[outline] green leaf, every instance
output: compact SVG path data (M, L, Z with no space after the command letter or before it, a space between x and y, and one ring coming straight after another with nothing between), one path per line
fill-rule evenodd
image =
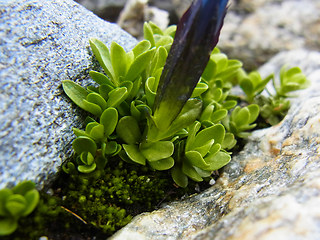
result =
M91 113L96 116L100 116L100 115L102 111L101 107L98 105L94 103L90 102L86 100L83 100L83 104L86 108L85 110Z
M81 108L85 110L90 112L90 110L87 105L83 102L86 98L88 94L88 93L84 88L77 84L69 80L66 80L62 81L62 84L64 91L71 100L77 105Z
M208 153L212 146L214 142L214 139L213 139L209 141L205 144L201 146L194 148L194 151L196 151L200 153L203 158L207 153Z
M92 165L94 163L94 159L93 155L89 152L82 152L80 156L80 159L83 164L88 165Z
M75 128L72 128L72 129L74 133L77 137L82 136L90 137L90 134L89 134L85 131Z
M162 171L163 170L167 170L173 167L174 163L174 159L172 157L168 157L170 158L161 159L157 161L148 162L149 164L153 169Z
M212 171L217 170L221 168L227 164L228 164L231 159L231 156L227 153L221 151L214 155L209 155L209 156L205 158L205 161L209 163L210 165L211 166L204 170L208 170Z
M29 191L34 189L35 187L35 183L29 180L25 181L24 181L18 184L14 187L12 188L12 192L16 194L24 195Z
M109 85L113 87L114 87L114 85L110 79L106 76L103 74L92 70L92 71L89 72L89 74L94 81L100 85L105 85L103 84Z
M144 165L146 164L146 160L145 158L140 151L137 145L130 144L132 145L123 144L122 146L129 158L134 162L139 164Z
M249 78L244 78L246 79L242 79L240 83L240 86L245 93L249 98L253 97L254 93L254 87L252 83Z
M72 145L74 150L77 154L81 154L83 152L89 152L94 156L96 152L97 148L96 144L95 143L92 139L89 138L84 136L80 136L73 141Z
M223 119L228 115L228 111L225 109L221 109L214 111L211 117L211 121L214 123L217 123Z
M193 180L197 182L200 182L204 180L202 178L194 168L186 162L183 162L182 168L182 172L186 175Z
M143 27L144 35L144 39L148 40L151 44L151 47L154 47L155 45L155 41L153 36L153 32L151 26L150 27L149 23L145 22Z
M35 189L34 189L27 192L24 197L25 197L26 203L26 207L22 215L22 216L26 216L30 214L35 209L39 202L40 196L39 192Z
M7 188L5 188L0 190L0 220L2 216L3 217L4 217L8 215L8 212L6 208L5 209L5 204L7 200L8 197L13 194L12 190Z
M109 98L107 102L107 107L116 107L122 103L127 97L128 96L128 92L126 87L120 87L122 88L117 88L113 90L108 94L109 96Z
M237 101L233 100L229 100L227 101L222 104L222 108L229 110L233 108L237 105Z
M175 183L179 186L184 188L187 187L188 183L188 178L182 171L179 167L175 166L174 166L171 171L171 175Z
M126 117L122 117L119 121L116 130L118 137L128 144L133 144L138 143L141 138L141 134L139 126L137 121L134 117L130 116L124 116Z
M109 50L104 43L103 43L97 39L93 38L92 37L89 41L91 48L100 65L101 65L105 72L111 79L114 83L118 83L116 82L114 82L114 72L112 64Z
M100 118L100 122L104 127L104 135L106 136L110 136L114 131L118 122L118 112L115 108L111 107L109 107L102 113Z
M208 90L209 87L208 86L206 83L199 82L193 92L191 98L198 97L203 93Z
M128 81L132 81L136 79L146 68L150 62L152 56L153 56L155 49L152 49L139 55L134 61L130 67L126 75L125 79Z
M157 84L155 83L155 79L154 77L150 77L146 80L145 87L145 91L147 102L150 107L153 107L154 102L156 94L156 90Z
M218 153L221 149L221 145L219 143L215 143L215 145L214 143L209 151L209 154L212 155L214 155Z
M25 199L22 195L18 194L13 194L9 196L8 195L5 205L6 210L10 213L11 216L16 217L20 217L27 206L27 203Z
M227 133L226 132L225 137L221 145L222 148L225 149L232 149L235 145L237 141L235 139L234 135L231 133Z
M190 126L188 130L189 130L189 132L188 137L186 142L185 151L188 151L193 150L193 145L195 141L197 131L198 132L201 127L201 123L197 121L193 123L194 124Z
M125 51L120 45L115 42L112 42L111 45L110 50L110 54L112 66L114 71L114 75L115 79L113 80L117 83L116 85L117 87L120 83L120 77L123 76L123 77L126 76L127 70L127 60L126 56L127 56Z
M250 115L250 113L247 107L243 107L245 108L240 109L236 115L235 116L233 120L237 126L247 125L246 124L248 123Z
M259 106L256 104L252 104L248 106L247 107L250 113L250 117L249 118L248 123L251 123L255 121L259 115L259 110L260 112Z
M114 88L113 86L105 84L101 85L99 87L99 94L106 100L110 99L109 98L109 94Z
M18 220L17 220L14 218L1 218L0 221L0 236L4 236L12 234L17 228L18 226Z
M110 155L114 154L118 149L118 145L117 142L113 141L111 141L106 144L105 154Z
M87 174L93 172L96 168L96 163L91 164L93 165L80 165L78 166L78 170L79 172Z
M188 160L191 165L198 167L202 169L205 169L209 167L209 164L207 164L199 152L195 151L189 151L185 153L185 156Z
M104 134L104 126L102 124L98 124L98 125L93 127L90 132L91 137L96 140L101 140L105 137Z
M174 149L174 144L170 141L157 141L159 142L141 143L139 147L139 148L141 152L147 160L151 162L153 161L157 161L161 159L169 158L173 153Z
M97 105L103 110L105 109L107 104L103 97L97 93L90 93L87 95L87 99L88 101Z
M135 58L141 54L145 52L151 48L151 46L150 42L146 40L143 40L137 44L132 50L134 54L134 56Z

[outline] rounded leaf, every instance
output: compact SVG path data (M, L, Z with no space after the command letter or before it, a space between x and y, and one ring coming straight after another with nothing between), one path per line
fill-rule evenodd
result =
M97 105L103 110L106 108L107 104L105 100L100 94L93 92L88 94L86 99L88 99L86 100Z
M250 115L248 123L251 123L255 121L259 115L259 110L260 110L258 105L256 104L252 104L248 106L247 107L250 113Z
M25 211L23 212L22 216L26 216L28 215L35 209L39 202L40 196L39 192L35 189L34 189L27 192L24 197L25 197L26 202L27 202Z
M145 165L146 161L145 157L142 154L136 145L130 145L124 144L122 145L127 155L133 162L143 165Z
M81 154L83 152L89 152L94 156L96 152L97 148L96 143L90 138L84 136L80 136L74 140L72 144L73 148L77 154Z
M5 205L6 210L10 213L11 216L16 217L20 217L26 208L27 204L27 203L25 199L22 195L18 194L11 194L7 199Z
M101 124L99 124L95 126L91 129L90 134L91 137L96 140L99 140L104 138L104 126Z
M173 154L174 150L174 144L170 141L159 141L157 142L145 143L141 143L139 148L141 152L147 160L151 162L154 161L159 161L157 160L168 158Z
M193 180L197 182L199 182L203 181L202 177L200 175L192 166L185 162L184 162L182 166L182 169L183 173Z
M126 87L121 87L113 90L108 94L109 98L107 102L107 107L116 107L122 103L127 97L128 95L128 91Z
M112 107L109 107L102 113L100 118L100 122L104 127L104 132L105 136L107 136L111 135L114 131L118 122L118 113L116 109Z
M167 170L173 167L174 163L174 159L171 157L163 159L156 161L148 162L149 164L153 169L162 171L163 170Z
M188 178L182 171L179 167L175 166L174 166L171 171L171 175L175 183L179 186L184 188L187 187L188 183Z
M5 204L7 200L8 197L13 194L12 190L7 188L3 188L5 189L0 190L0 217L3 217L8 215L8 212L6 208L5 209Z
M214 155L210 155L204 159L211 165L205 170L209 170L212 171L217 170L221 168L227 164L231 160L231 156L227 153L221 151Z
M35 183L31 181L24 181L18 184L14 187L12 188L12 192L16 194L24 195L29 191L34 189L35 187Z
M80 165L78 166L78 170L79 172L87 174L93 172L96 168L96 163L91 164L93 165Z
M239 126L246 125L248 122L250 118L250 113L247 107L243 107L245 108L240 109L236 115L235 115L234 119L232 119L238 127Z
M202 169L205 169L209 167L209 164L207 164L199 152L195 151L189 151L185 153L185 157L188 159L189 163L193 166L195 166Z
M211 117L211 121L214 123L217 123L223 119L228 115L228 111L225 109L220 109L214 112L213 113Z
M18 221L14 218L1 218L0 221L0 236L4 236L12 234L17 228L18 226Z
M125 142L128 144L134 144L138 142L140 140L141 136L140 128L139 128L137 120L134 117L130 116L124 116L126 117L122 117L119 121L116 130L117 135Z

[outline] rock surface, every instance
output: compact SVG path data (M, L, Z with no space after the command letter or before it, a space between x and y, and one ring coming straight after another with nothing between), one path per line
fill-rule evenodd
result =
M219 45L222 50L227 53L229 57L240 59L245 63L245 67L249 69L254 69L261 65L277 53L284 50L290 50L299 48L320 49L320 1L316 0L261 0L257 1L245 0L236 1L234 0L230 2L230 10L227 14L220 38Z
M61 164L70 154L70 143L74 137L70 127L80 126L83 119L82 112L73 106L69 99L64 95L61 86L61 81L66 79L82 81L87 81L88 71L97 66L89 49L89 37L95 37L109 44L114 40L129 50L137 41L115 25L105 22L78 4L70 0L10 0L0 2L0 124L0 189L4 187L25 179L34 180L40 189L56 172Z
M320 50L320 0L253 0L229 0L229 8L218 46L231 58L235 58L244 62L245 69L255 69L279 52L285 50L291 50L299 48L305 48L313 50ZM176 24L187 8L189 7L192 0L149 0L148 5L157 7L170 13L170 24ZM140 39L142 34L140 24L136 24L139 30L131 32ZM126 29L133 29L132 20L127 24L121 24ZM137 19L151 20L145 17L142 11ZM112 4L113 0L104 0ZM159 21L164 17L158 17ZM84 1L93 2L88 0L82 0ZM140 33L140 37L136 34Z
M289 113L281 123L270 128L255 131L243 151L233 157L232 161L225 167L222 174L214 186L199 194L182 201L169 204L156 211L139 215L129 224L113 236L112 240L124 240L128 239L151 240L185 239L204 240L210 239L219 240L233 240L237 239L246 240L273 240L277 239L286 240L297 240L304 239L313 240L320 239L320 104L320 53L303 50L297 50L280 53L260 69L263 76L271 72L279 72L280 67L285 64L301 67L312 83L309 88L300 92L299 97L293 100Z

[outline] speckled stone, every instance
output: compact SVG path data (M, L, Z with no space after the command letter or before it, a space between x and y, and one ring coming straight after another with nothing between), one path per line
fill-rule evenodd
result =
M280 51L291 50L299 48L307 48L313 50L320 50L320 1L316 0L254 0L230 0L230 8L226 16L225 23L221 32L219 46L229 57L242 60L246 69L256 69Z
M95 37L110 45L111 41L116 41L128 50L135 44L136 40L115 25L104 21L71 0L9 0L0 2L0 188L25 179L34 180L40 189L57 172L60 165L70 154L70 143L73 138L71 127L80 125L83 120L82 111L78 110L63 93L61 86L61 81L67 79L88 82L88 71L97 66L90 51L88 41L90 37Z
M279 72L280 67L285 64L300 66L313 84L307 89L299 92L299 97L293 100L289 113L281 123L270 128L259 130L253 133L243 151L233 157L230 163L224 169L220 177L212 187L201 193L178 202L171 203L156 211L139 215L129 224L114 235L111 239L116 240L136 239L143 240L176 240L180 239L205 240L288 240L320 240L320 76L320 53L303 50L281 52L259 70L264 76L271 72Z

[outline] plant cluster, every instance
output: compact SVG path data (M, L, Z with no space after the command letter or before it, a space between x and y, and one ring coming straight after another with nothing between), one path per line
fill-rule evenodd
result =
M6 188L0 190L0 236L10 235L12 233L17 229L18 225L18 221L20 218L28 216L32 212L33 212L37 205L39 201L39 192L35 188L35 184L30 181L24 181L17 185L12 189Z
M85 88L69 80L62 81L64 90L73 102L94 116L87 118L85 130L73 129L76 136L73 145L76 157L74 162L69 162L64 166L64 170L69 173L78 171L82 173L89 173L99 170L103 170L111 160L119 157L126 162L143 165L148 165L151 169L160 170L170 170L174 182L181 187L186 187L189 179L199 182L210 178L212 172L226 165L231 159L230 152L239 138L245 138L249 135L248 131L256 127L255 122L259 115L271 124L275 124L287 111L289 104L286 98L289 92L298 90L306 87L308 82L299 68L282 69L280 76L280 84L275 86L276 94L268 97L261 95L267 84L275 76L271 75L262 80L258 72L246 73L240 61L229 59L216 48L212 52L206 67L190 96L176 115L172 116L175 106L169 102L172 97L184 97L183 93L179 95L179 89L189 88L183 83L171 89L160 81L175 33L174 25L162 32L154 23L146 23L144 27L145 39L137 44L131 51L127 52L115 42L111 44L110 49L97 39L90 39L90 45L96 58L104 70L105 74L94 71L90 71L90 76L98 85ZM246 97L238 97L230 94L232 88L238 85L243 89Z

